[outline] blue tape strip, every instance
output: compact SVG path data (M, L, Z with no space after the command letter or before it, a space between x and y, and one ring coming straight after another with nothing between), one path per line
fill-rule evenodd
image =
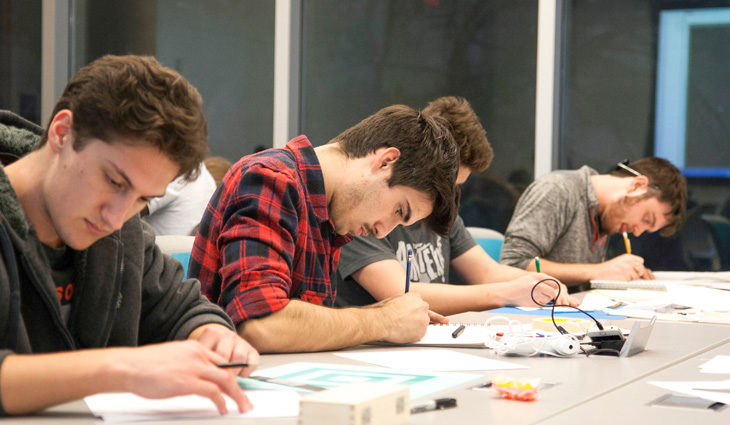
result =
M537 316L550 316L552 311L543 309L528 311L522 310L516 307L503 307L501 308L486 311L489 313L502 314L515 314ZM618 320L625 319L627 316L614 315L610 315L600 311L587 311L597 319L609 319ZM556 312L555 317L572 318L589 318L581 312L576 311L574 312ZM620 307L615 310L620 311Z

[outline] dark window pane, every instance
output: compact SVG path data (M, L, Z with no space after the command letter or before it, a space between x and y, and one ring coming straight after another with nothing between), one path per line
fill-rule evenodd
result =
M566 61L562 82L563 86L562 127L559 167L573 169L588 163L599 171L605 171L624 158L636 159L653 154L654 97L656 54L656 22L652 18L651 3L631 0L575 0L568 3L566 30Z
M257 145L271 146L273 129L274 6L274 2L263 2L255 0L161 0L154 2L143 0L131 0L111 2L80 0L76 4L77 21L73 46L74 56L74 71L103 54L148 54L156 56L163 64L177 70L195 85L203 97L211 150L211 154L226 157L234 162L243 155L252 153Z
M334 0L304 1L303 6L301 104L301 130L316 144L324 144L342 131L383 107L399 103L421 108L430 100L446 95L462 96L468 99L480 117L495 151L495 159L487 173L496 184L503 186L510 176L530 182L533 174L537 28L537 2L508 0L492 1L472 0L450 1L428 0L369 0L345 2ZM474 210L475 219L491 215L488 210ZM478 222L466 220L468 225L486 225ZM473 176L467 185L484 176Z
M41 21L41 0L5 0L0 8L0 65L0 109L10 110L35 123L40 123L41 61L42 54L41 49L42 40Z
M567 2L565 52L565 65L561 81L562 110L559 167L564 168L577 168L585 163L605 173L623 158L635 159L654 155L657 48L659 15L665 8L692 7L705 11L710 6L728 6L727 0L698 2L674 1L640 2L629 0L574 0ZM730 155L727 140L728 129L727 112L729 105L725 95L728 91L727 73L729 40L727 27L695 27L691 29L687 107L686 167L714 164L718 167L730 167ZM690 178L688 210L686 220L676 237L664 238L653 235L642 236L633 247L636 254L644 256L646 265L655 270L674 270L681 268L703 270L712 269L714 254L710 237L700 215L714 212L730 214L729 180L717 178ZM622 241L617 237L608 253L623 254Z
M713 26L698 26L690 29L689 75L687 101L687 125L685 167L706 167L730 169L730 144L728 139L730 134L730 80L728 76L730 68L730 24Z

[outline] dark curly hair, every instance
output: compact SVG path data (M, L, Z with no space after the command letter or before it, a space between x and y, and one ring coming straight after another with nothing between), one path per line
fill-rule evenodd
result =
M459 148L460 165L469 168L471 172L478 173L488 168L494 156L493 150L486 136L486 132L476 114L467 100L461 97L445 96L436 99L428 103L423 112L437 115L444 118L448 122L453 136Z
M455 220L458 208L458 190L455 185L459 163L458 148L444 119L427 111L422 113L415 109L404 105L392 105L379 111L338 135L329 143L336 143L348 158L358 158L363 157L383 147L395 147L402 153L394 165L393 172L388 182L388 186L403 185L428 194L434 202L432 214L426 219L427 226L439 235L446 236Z

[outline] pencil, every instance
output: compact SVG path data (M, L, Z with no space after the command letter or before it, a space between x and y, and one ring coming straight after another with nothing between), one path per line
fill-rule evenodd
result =
M536 271L539 273L541 273L540 259L537 255L535 258Z
M623 238L627 254L631 254L631 247L627 232L623 232Z

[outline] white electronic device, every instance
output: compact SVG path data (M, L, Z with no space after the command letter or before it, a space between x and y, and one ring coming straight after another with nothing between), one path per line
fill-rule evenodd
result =
M365 382L361 383L348 384L328 390L302 396L300 403L299 425L401 425L408 424L410 420L409 395L409 388L403 385L384 383Z
M576 338L569 335L557 335L546 337L530 337L520 336L512 337L506 336L501 339L500 344L494 347L496 353L503 355L530 356L541 354L545 354L560 357L571 356L577 353L580 349L580 345Z

